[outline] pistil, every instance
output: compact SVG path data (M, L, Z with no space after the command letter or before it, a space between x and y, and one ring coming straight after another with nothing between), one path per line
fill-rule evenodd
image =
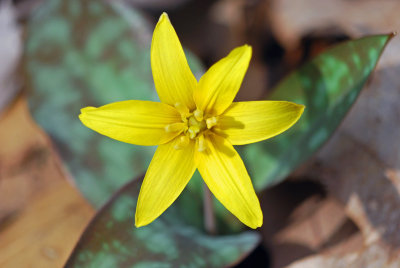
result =
M218 123L218 117L207 117L201 110L197 109L192 112L190 112L188 108L180 103L175 103L175 107L181 115L182 121L181 123L175 123L167 125L164 129L168 132L182 132L175 144L174 148L178 150L183 148L189 144L190 140L195 140L196 142L197 150L201 152L205 151L207 148L207 144L205 135Z

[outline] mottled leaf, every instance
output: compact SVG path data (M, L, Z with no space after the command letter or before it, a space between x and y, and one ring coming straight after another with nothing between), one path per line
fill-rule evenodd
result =
M100 106L111 102L131 99L144 100L158 100L152 78L150 64L150 47L152 28L142 15L118 1L74 0L65 1L59 0L50 0L43 3L29 21L26 49L26 62L25 67L28 74L31 90L29 97L31 110L35 119L51 136L55 142L62 158L75 179L77 185L86 197L97 207L106 201L114 191L134 176L142 174L147 167L156 148L129 145L104 137L83 126L78 117L80 109L86 106ZM194 71L202 69L196 60L189 54L189 63Z
M343 258L356 255L357 262L351 262L351 266L367 268L378 267L400 267L400 149L400 107L398 103L400 96L400 81L398 77L400 70L399 60L393 61L400 52L400 47L392 44L400 40L393 40L388 47L375 73L374 78L363 91L356 103L340 127L329 141L316 155L304 171L299 175L311 178L315 178L324 185L328 193L345 205L346 214L351 218L360 230L361 236L359 247L355 250L344 252L338 256L322 253L314 258L329 261L334 258L336 262Z
M311 157L312 155L333 133L351 107L374 68L385 46L390 39L392 35L376 35L342 43L321 54L287 77L275 89L268 99L275 100L283 100L292 101L307 106L300 120L288 131L272 139L243 147L241 152L246 162L247 167L257 190L261 190L282 180L294 169Z
M79 110L86 106L99 106L112 102L130 99L157 100L157 96L152 79L149 56L151 36L151 27L135 10L115 3L110 6L101 1L87 0L82 1L74 0L66 1L50 0L40 7L29 22L26 52L26 66L32 89L29 96L31 110L36 121L51 135L69 171L73 176L78 187L94 206L98 207L108 199L112 193L133 176L139 175L145 172L154 152L154 147L135 146L110 139L96 133L82 125L78 118ZM199 228L203 228L202 211L202 180L197 171L188 186L189 191L184 191L181 200L190 200L190 202L178 201L177 204L182 210L181 216ZM219 204L221 231L228 232L242 228L242 224L227 216L224 208ZM186 52L191 69L197 74L202 70L198 61L192 54ZM228 229L225 223L230 221L232 226Z
M78 243L65 267L86 268L130 267L134 268L149 267L223 267L232 265L238 262L254 249L260 239L258 233L251 231L244 232L238 235L228 236L210 236L189 225L184 224L180 218L181 210L176 207L172 207L153 223L145 227L135 228L133 216L142 179L136 179L125 186L101 209L89 225Z
M78 119L79 109L86 106L97 106L116 101L129 99L158 100L152 80L149 56L150 51L151 29L141 16L132 9L126 7L117 2L112 2L108 5L101 1L89 0L72 0L68 1L52 0L42 5L29 23L26 53L26 66L32 89L30 96L31 109L36 120L53 138L65 163L86 197L96 206L105 202L113 191L133 175L143 173L146 169L155 148L129 145L102 136L84 127ZM148 226L138 229L134 228L134 215L139 181L128 186L104 208L94 220L83 237L68 266L79 267L125 267L128 263L131 268L134 262L136 267L175 267L174 263L185 264L200 267L218 267L234 263L251 251L260 239L256 233L244 233L236 236L222 237L208 237L201 232L202 218L202 199L196 196L199 192L184 191L184 193L168 213ZM189 54L189 63L195 72L201 69L195 58ZM195 179L189 188L203 189ZM185 225L181 219L190 219L195 225Z

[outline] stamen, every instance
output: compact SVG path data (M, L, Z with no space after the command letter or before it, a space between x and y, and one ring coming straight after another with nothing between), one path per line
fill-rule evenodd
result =
M180 136L178 141L177 142L174 146L174 149L177 150L183 149L185 147L189 144L189 137L187 135L184 135Z
M190 126L188 130L190 139L194 139L199 132L200 132L200 130L199 126L195 125L191 126Z
M184 123L172 123L174 124L169 124L165 126L165 131L169 133L171 132L175 132L182 131L184 129L185 125Z
M199 124L199 123L193 116L189 118L189 122L190 126L198 126Z
M206 142L204 138L204 135L202 134L200 135L199 136L197 142L198 140L198 150L199 152L203 152L207 149Z
M207 119L206 120L207 128L210 129L217 124L218 120L217 117L212 117Z
M197 121L201 122L203 119L203 111L196 109L193 114Z

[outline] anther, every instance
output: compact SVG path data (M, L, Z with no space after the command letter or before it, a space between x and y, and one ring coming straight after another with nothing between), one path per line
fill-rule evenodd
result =
M199 126L195 125L194 126L190 126L188 130L189 135L190 139L194 139L200 131L200 130Z
M190 117L189 120L190 127L191 126L195 126L199 125L199 123L194 117Z
M203 119L203 111L196 109L193 114L197 121L201 122Z
M217 124L218 120L217 117L212 117L207 119L206 120L207 128L210 129Z
M189 137L187 135L183 135L179 137L179 139L174 146L174 149L177 150L183 149L185 147L189 144Z
M169 124L165 126L165 131L169 133L171 132L175 132L182 131L184 129L185 125L184 123L172 123L174 124Z

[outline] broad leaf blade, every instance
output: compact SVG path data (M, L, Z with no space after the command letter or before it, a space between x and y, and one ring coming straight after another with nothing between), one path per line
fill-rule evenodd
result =
M137 198L142 180L134 180L120 190L98 213L89 225L78 243L65 267L103 268L115 267L223 267L232 265L238 262L254 249L259 242L260 237L257 232L250 231L231 236L209 236L190 226L183 223L180 218L181 209L172 207L155 221L146 227L134 228L134 214Z
M393 35L376 35L345 42L334 47L321 54L290 75L278 85L268 99L292 101L307 106L300 120L288 131L274 138L261 143L253 144L243 147L241 152L256 188L259 191L282 180L297 167L309 159L316 150L331 136L353 104L365 83L376 65L384 48Z
M94 206L98 207L110 198L112 193L133 177L144 173L156 148L130 145L107 138L85 127L78 119L80 109L87 106L99 106L116 101L132 99L159 101L154 87L150 64L150 47L152 28L144 18L136 11L123 5L121 1L75 0L48 0L43 3L28 23L28 35L25 54L26 58L25 66L31 88L29 98L30 107L35 119L53 139L68 169L72 174L78 187ZM192 70L200 70L198 62L192 55L188 55Z
M37 11L28 23L28 33L25 65L31 88L29 96L30 107L35 119L53 139L64 162L75 180L77 186L94 206L98 207L108 200L111 194L131 178L145 172L154 152L154 147L135 146L110 139L87 128L79 121L78 116L80 109L87 106L98 106L117 101L132 99L153 100L158 101L152 78L149 54L152 29L140 14L118 2L110 2L110 6L103 1L91 0L47 0ZM198 174L189 182L188 191L183 191L182 198L178 200L177 205L181 210L181 216L200 229L203 227L202 212L202 180ZM186 51L187 58L192 70L197 75L203 70L196 57ZM242 227L241 223L234 221L235 226L226 229L227 220L221 219L221 229L228 232ZM191 202L179 200L191 200Z

